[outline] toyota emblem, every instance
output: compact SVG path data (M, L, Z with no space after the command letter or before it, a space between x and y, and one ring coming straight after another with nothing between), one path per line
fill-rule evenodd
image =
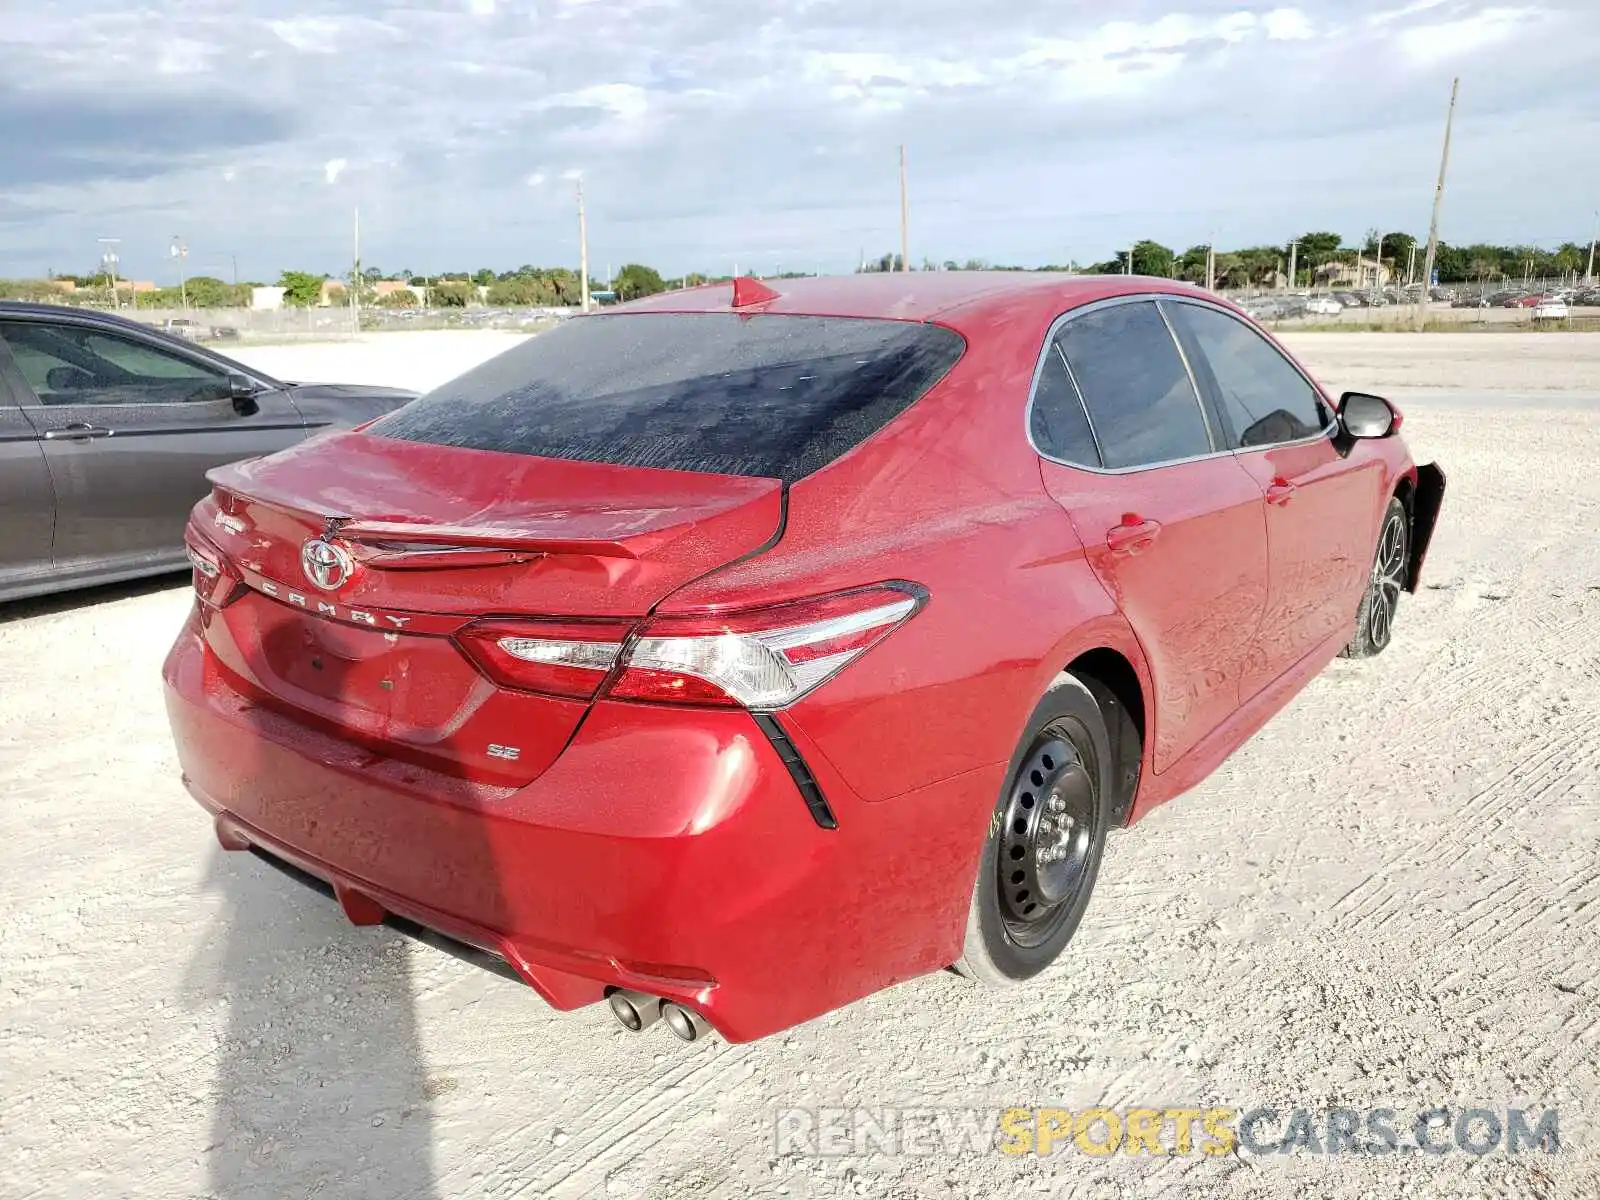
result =
M354 569L354 563L348 552L342 547L322 538L308 540L303 546L301 556L302 569L308 580L317 587L326 591L336 590L348 580Z

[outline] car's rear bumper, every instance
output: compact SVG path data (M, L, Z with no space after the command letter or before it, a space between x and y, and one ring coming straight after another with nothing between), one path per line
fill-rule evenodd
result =
M567 1009L601 1000L608 986L632 988L690 1005L731 1041L763 1036L903 979L946 965L957 956L975 857L1000 773L977 772L896 800L862 804L795 733L840 821L837 830L820 828L771 742L747 712L598 703L552 768L521 790L475 783L375 754L245 699L205 646L192 619L167 658L167 706L187 787L215 818L220 841L229 849L257 848L331 884L348 917L362 925L396 915L498 956L554 1006Z

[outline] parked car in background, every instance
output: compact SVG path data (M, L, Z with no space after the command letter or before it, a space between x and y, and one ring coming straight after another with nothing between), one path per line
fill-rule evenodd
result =
M1540 299L1538 303L1532 308L1532 317L1533 321L1568 320L1571 315L1570 309L1566 301L1558 296L1548 296Z
M1344 307L1339 301L1330 296L1317 296L1309 299L1306 303L1306 312L1311 315L1336 315L1342 312Z
M1515 293L1502 302L1502 307L1514 309L1530 309L1536 306L1542 298L1539 294Z
M368 426L219 471L188 525L196 603L163 668L182 781L212 817L218 841L321 880L353 922L437 930L568 1010L603 1001L632 1032L661 1021L682 1038L758 1039L913 976L952 967L989 986L1028 981L1058 957L1086 912L1108 834L1199 783L1341 652L1363 658L1388 646L1401 593L1415 589L1446 485L1437 467L1413 463L1394 406L1370 394L1331 399L1290 355L1242 313L1197 288L1148 278L935 272L699 287L568 320ZM273 942L316 934L302 921Z
M387 388L295 384L278 381L185 340L122 317L80 309L0 302L0 600L171 571L186 562L182 532L190 509L207 492L205 473L213 467L281 449L320 429L351 426L390 412L415 394Z

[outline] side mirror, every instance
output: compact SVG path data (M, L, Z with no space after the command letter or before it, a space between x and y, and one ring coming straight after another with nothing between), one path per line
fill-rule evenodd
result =
M1389 436L1398 428L1400 421L1399 414L1387 400L1374 395L1356 392L1347 392L1341 398L1339 408L1340 423L1345 433L1352 438L1363 439L1377 439Z
M259 404L256 398L258 389L255 383L243 374L230 373L228 377L229 397L236 412L242 416L251 416L259 411Z

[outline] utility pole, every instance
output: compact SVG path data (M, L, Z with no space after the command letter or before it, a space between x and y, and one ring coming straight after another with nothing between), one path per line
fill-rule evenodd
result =
M353 264L349 297L352 319L352 332L360 333L359 314L359 291L361 283L359 218L358 205L353 211Z
M1428 245L1425 258L1424 277L1425 287L1431 288L1437 253L1439 216L1446 178L1454 113L1458 96L1459 82L1458 76L1453 82L1442 151L1440 168L1430 223ZM1419 303L1417 310L1417 326L1421 327L1426 305Z
M1595 263L1597 242L1600 242L1600 210L1595 213L1596 221L1596 232L1592 237L1588 263L1585 276L1587 286L1593 287L1595 283Z
M900 199L901 271L909 272L908 196L906 147L901 143L899 165Z
M1128 254L1127 267L1125 274L1129 276L1133 275L1133 262L1136 243L1130 245Z
M1410 248L1408 260L1407 277L1406 281L1408 286L1414 281L1414 273L1416 253L1417 248L1414 241Z
M237 287L239 281L238 278L237 257L236 252L230 255L232 263L232 281L234 286Z
M586 216L582 176L579 176L576 182L580 246L581 310L586 314L590 309L590 295L588 269L588 253Z
M1384 235L1380 233L1377 238L1375 250L1374 275L1374 290L1381 290L1382 286L1381 275L1382 265L1381 254Z
M1206 290L1215 292L1215 268L1214 235L1207 247L1206 264Z
M1292 241L1289 247L1289 288L1293 291L1297 286L1297 254L1300 241Z

